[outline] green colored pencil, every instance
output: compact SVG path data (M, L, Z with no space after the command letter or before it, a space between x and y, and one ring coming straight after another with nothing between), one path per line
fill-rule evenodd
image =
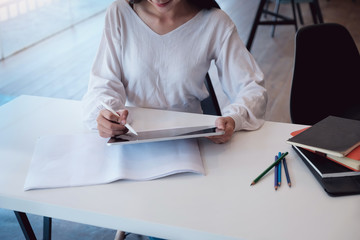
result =
M289 153L287 152L283 153L277 160L277 161L273 162L273 164L272 164L264 171L255 179L254 178L253 182L250 184L253 185L259 181L262 177L276 165L280 163L279 162Z

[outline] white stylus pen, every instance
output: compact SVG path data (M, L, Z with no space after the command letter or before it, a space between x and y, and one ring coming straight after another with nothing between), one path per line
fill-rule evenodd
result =
M115 115L119 116L120 118L120 115L116 112L108 105L104 102L101 102L101 103L103 106L105 108L111 112ZM138 134L127 122L124 126L131 132L136 135L138 135Z

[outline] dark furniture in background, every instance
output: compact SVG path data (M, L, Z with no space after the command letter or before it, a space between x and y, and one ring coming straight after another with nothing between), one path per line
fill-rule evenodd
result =
M295 42L295 56L292 85L290 99L290 113L292 122L298 124L303 124L312 125L330 115L360 120L360 56L356 45L352 37L348 31L344 26L333 23L324 23L303 27L297 32Z
M322 14L318 0L294 0L296 7L298 18L300 22L301 26L302 25L304 24L301 7L301 4L306 3L308 3L311 14L313 21L314 24L323 23L323 18ZM288 4L292 2L289 0L267 0L267 2L265 8L267 11L268 9L269 2L275 2L274 12L277 16L279 13L279 11L281 4ZM272 32L272 37L274 37L275 29L275 25L273 25ZM277 17L275 15L274 20L277 20Z
M221 116L221 112L219 104L213 87L209 74L207 73L206 77L205 82L206 87L209 93L209 97L201 101L201 107L203 111L204 114L214 115Z
M259 25L273 25L272 36L274 36L275 26L278 25L294 25L296 32L298 28L296 13L296 7L297 7L300 23L303 24L303 20L301 11L300 7L300 3L307 2L309 3L310 8L312 15L314 24L323 23L323 19L321 11L318 0L260 0L258 8L255 17L248 39L246 46L249 51L251 50L251 47L255 37L256 30ZM279 14L279 10L280 4L284 3L291 4L292 12L292 18ZM275 11L268 11L268 5L269 1L275 1ZM261 20L263 15L267 17L267 15L273 16L273 20Z

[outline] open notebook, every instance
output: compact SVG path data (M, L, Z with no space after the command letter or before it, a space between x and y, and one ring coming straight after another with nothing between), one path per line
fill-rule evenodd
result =
M122 179L137 180L149 180L159 178L178 173L189 172L200 174L205 174L204 168L196 139L189 139L124 145L108 146L107 139L99 137L98 133L90 133L91 134L56 135L44 136L38 139L25 183L24 188L26 190L34 189L68 187L102 184L108 183Z

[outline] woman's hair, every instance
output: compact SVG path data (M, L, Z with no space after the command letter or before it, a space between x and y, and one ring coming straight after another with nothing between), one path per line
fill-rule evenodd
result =
M196 6L197 8L202 9L221 8L215 0L186 0L190 3ZM133 4L141 2L143 0L129 0L130 3Z

